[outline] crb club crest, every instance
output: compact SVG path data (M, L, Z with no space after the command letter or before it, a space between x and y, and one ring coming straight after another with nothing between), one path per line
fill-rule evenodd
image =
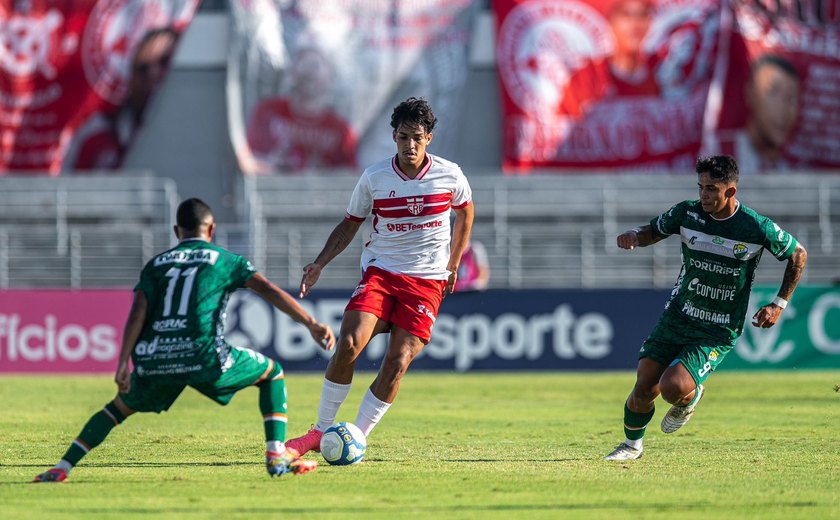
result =
M423 197L416 197L414 198L407 198L407 208L410 213L414 215L420 215L424 208L424 201Z

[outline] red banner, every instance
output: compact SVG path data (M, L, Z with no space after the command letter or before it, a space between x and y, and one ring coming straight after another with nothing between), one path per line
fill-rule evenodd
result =
M731 11L731 35L723 94L717 103L710 102L711 126L704 141L704 150L710 153L726 153L736 157L741 172L748 174L773 170L831 168L840 168L840 0L774 2L733 0Z
M164 76L172 57L178 36L191 19L199 0L70 0L59 2L44 0L0 0L0 175L12 171L37 171L57 175L61 170L114 168L118 167L140 124L149 98Z
M123 328L134 295L131 290L41 291L11 290L0 292L0 373L102 373L114 371L119 353Z
M508 173L526 173L536 167L569 168L614 167L648 169L680 169L694 164L701 143L703 118L719 45L721 0L496 0L494 4L497 20L497 64L503 93L504 137L503 166Z

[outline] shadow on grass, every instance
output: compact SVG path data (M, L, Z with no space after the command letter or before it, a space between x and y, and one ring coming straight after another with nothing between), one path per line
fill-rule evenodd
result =
M654 504L650 503L638 504L617 503L605 504L504 504L433 506L385 507L341 507L341 514L385 513L390 511L403 513L407 512L418 513L423 512L432 513L497 512L505 511L516 512L536 511L615 510L661 510L696 511L726 509L732 511L745 506L749 508L752 504L742 504L727 506L723 504L682 504L666 503ZM117 508L104 508L74 509L73 513L94 514L107 514L111 513L130 514L195 514L195 508ZM258 508L234 508L224 511L229 514L245 514L254 515L258 514L275 515L279 513L291 514L336 513L336 509L332 507L292 508L276 507ZM820 507L816 502L782 502L773 504L761 503L762 506L789 508L807 508Z

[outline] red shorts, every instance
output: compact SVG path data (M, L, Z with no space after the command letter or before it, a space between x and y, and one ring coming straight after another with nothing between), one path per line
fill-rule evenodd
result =
M389 272L376 267L368 267L353 294L345 310L368 312L403 329L427 342L431 339L431 330L436 319L446 284L445 280L424 279Z

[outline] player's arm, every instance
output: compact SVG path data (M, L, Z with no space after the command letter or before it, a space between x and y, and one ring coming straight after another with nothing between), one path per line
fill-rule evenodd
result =
M134 348L139 338L145 323L148 306L148 304L145 294L142 290L135 290L133 302L124 328L120 353L117 367L114 379L121 393L126 393L130 391L130 370L129 361Z
M788 260L781 286L774 301L760 308L753 317L753 325L757 327L768 328L774 325L778 320L791 297L800 279L807 260L807 251L798 242L792 255Z
M471 202L463 207L454 209L455 213L455 220L453 226L453 233L450 248L450 257L447 265L447 269L450 274L446 286L447 293L451 294L455 292L455 285L457 281L457 273L461 260L463 254L469 241L472 226L474 218L474 204Z
M306 326L314 340L324 349L329 350L333 348L335 340L332 330L326 325L317 321L303 309L299 303L288 293L270 281L260 273L255 273L244 285L255 292L279 310L285 313L297 322Z
M665 237L658 235L653 232L653 228L649 225L645 225L640 227L629 230L623 233L617 237L617 243L618 247L623 249L632 250L638 247L645 247L656 243L664 239Z
M364 220L355 220L348 218L344 218L335 228L330 235L324 247L314 262L307 265L303 268L304 273L300 287L300 297L303 298L308 294L312 286L316 283L320 276L321 270L333 259L337 256L350 244L360 228Z

